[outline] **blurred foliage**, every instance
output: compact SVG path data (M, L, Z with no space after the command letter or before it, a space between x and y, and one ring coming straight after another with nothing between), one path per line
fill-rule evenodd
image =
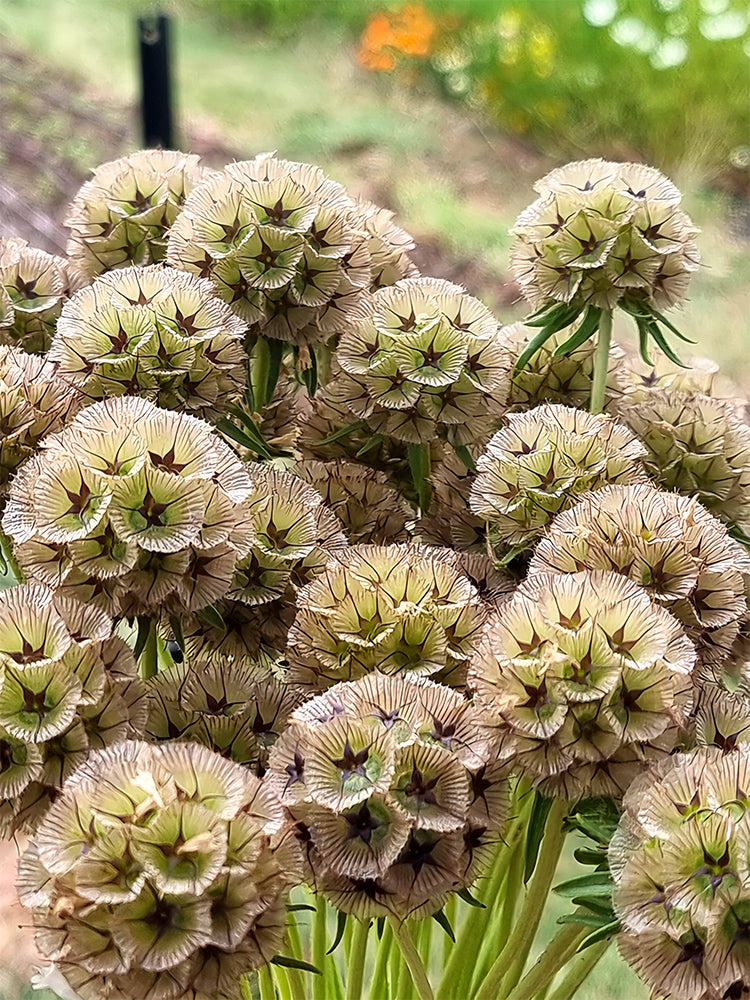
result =
M399 75L409 84L430 79L443 93L492 118L501 128L527 136L545 151L572 158L595 153L622 158L644 158L668 170L676 165L702 172L734 172L736 186L746 186L750 159L750 4L745 0L406 0L213 0L212 9L219 16L242 20L276 37L292 37L303 23L317 23L350 36L358 47L358 60L365 69Z

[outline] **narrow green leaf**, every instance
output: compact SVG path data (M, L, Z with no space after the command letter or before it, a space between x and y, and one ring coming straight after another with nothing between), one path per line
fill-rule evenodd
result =
M525 369L526 365L531 358L544 344L548 340L557 332L554 328L548 327L544 327L530 342L519 357L513 371L513 377Z
M308 904L287 904L287 912L295 912L304 911L317 912L316 907Z
M575 849L574 854L575 859L580 863L584 865L599 865L607 861L606 853L602 850L598 850L585 847Z
M318 385L318 378L317 359L314 351L311 347L310 352L311 363L310 367L306 368L300 370L301 377L304 384L310 397L314 396Z
M430 505L431 495L431 487L429 482L431 457L429 443L409 445L408 450L409 464L413 483L417 493L422 515L427 513Z
M530 327L543 327L555 322L561 316L570 310L570 304L566 302L561 302L554 305L552 304L532 314L523 321L523 325Z
M486 908L485 904L475 898L468 889L464 889L457 893L458 897L472 907L484 909Z
M198 619L211 627L223 630L227 630L227 625L217 607L212 604L196 612Z
M454 444L453 447L456 454L470 472L476 472L476 465L466 445L458 444Z
M650 357L648 351L648 343L649 331L645 321L641 319L636 319L639 337L639 346L641 358L647 364L653 368L653 362Z
M598 928L604 925L600 918L592 914L580 913L576 914L567 914L557 919L557 924L574 924Z
M347 915L344 911L338 911L337 916L337 928L335 938L333 944L326 954L329 955L335 951L342 939L346 927Z
M324 445L329 444L341 439L362 428L366 425L364 421L357 421L332 433L318 442L319 445Z
M552 891L559 895L572 897L584 892L588 894L597 896L610 895L612 890L612 882L609 872L596 872L568 880L553 887Z
M608 921L614 918L614 913L611 901L608 897L582 896L580 897L573 897L572 901L575 905L584 907L591 912L599 915L602 920Z
M169 616L169 622L177 644L184 657L185 651L185 640L181 620L176 616Z
M499 567L505 567L510 563L518 556L524 553L530 547L525 543L520 543L511 547L508 552L496 561L496 565Z
M263 442L262 444L262 438L255 437L237 427L224 417L216 423L217 429L236 442L249 449L269 459L273 457L271 452Z
M373 434L368 440L355 454L355 457L361 457L370 451L380 446L384 439L382 434Z
M133 649L133 653L136 659L139 659L144 650L152 628L156 626L148 616L139 616L137 619L137 635L135 644Z
M661 313L652 307L651 308L651 312L655 319L667 326L676 336L684 342L692 344L697 342L685 336L685 335Z
M577 954L596 943L606 939L618 933L620 929L620 924L619 920L615 920L603 926L590 934L582 940L577 949Z
M296 969L318 975L322 975L322 971L312 964L293 957L278 955L271 959L271 964L281 967Z
M432 917L444 931L453 943L455 943L455 935L449 920L442 908L436 912L432 914Z
M728 526L728 532L732 538L736 540L745 546L750 548L750 536L746 533L737 525Z
M265 392L266 405L271 401L279 376L283 357L285 349L285 344L281 341L272 339L268 339L268 367Z
M676 354L666 340L656 321L652 321L648 325L650 335L666 356L675 364L685 369L691 367L683 363Z
M533 872L535 867L548 816L552 803L552 799L541 795L537 790L535 796L528 828L525 850L525 860L524 883L527 883Z
M593 306L589 306L584 314L583 318L579 326L572 336L557 348L555 352L555 356L559 356L567 354L578 348L589 339L591 338L598 328L602 310Z

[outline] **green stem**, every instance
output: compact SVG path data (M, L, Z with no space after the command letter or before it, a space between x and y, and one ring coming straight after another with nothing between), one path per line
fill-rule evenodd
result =
M387 974L388 960L392 945L393 937L390 925L384 927L381 939L376 946L376 957L369 994L369 1000L381 1000L389 994L387 983Z
M478 1000L496 1000L500 997L505 997L516 984L522 973L542 916L549 891L556 871L566 832L563 828L563 820L570 808L568 803L563 800L556 799L551 806L535 870L527 888L524 904L512 932L476 994Z
M420 509L422 516L428 512L432 494L430 481L431 467L431 447L429 441L421 444L409 445L408 452L412 479L417 495Z
M612 331L612 310L602 310L599 322L597 342L594 358L594 364L590 403L590 413L595 414L602 412L604 408Z
M253 348L251 375L254 404L256 412L260 413L268 401L267 396L268 380L270 365L270 351L268 342L263 336L259 336Z
M11 539L0 529L0 568L2 571L0 574L0 589L10 587L23 582L23 574L17 561L13 553L13 547Z
M312 934L312 964L324 974L327 963L327 904L323 898L319 897L316 902L316 912L313 919ZM327 975L313 976L313 1000L331 1000L327 996L326 983Z
M426 972L405 922L393 917L389 918L393 934L411 976L420 1000L435 1000Z
M277 990L280 1000L292 1000L292 994L287 969L280 967L270 968L272 982L279 988Z
M156 623L153 619L149 624L149 630L145 645L141 653L139 660L139 670L141 678L145 680L155 677L158 672L159 656L159 647Z
M564 977L553 993L549 996L549 1000L572 1000L580 986L585 980L608 949L611 943L611 938L590 946L580 953L571 964Z
M345 996L347 1000L361 1000L365 964L370 926L370 920L356 920L354 926L349 949Z
M260 1000L276 1000L276 993L273 978L269 965L264 965L258 971L258 982L259 986Z
M586 935L590 932L590 928L572 924L564 924L527 974L508 996L508 1000L532 1000L554 977L558 972L574 955L577 947Z

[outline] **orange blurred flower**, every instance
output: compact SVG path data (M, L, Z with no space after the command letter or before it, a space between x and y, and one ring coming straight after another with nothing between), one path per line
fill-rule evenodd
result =
M390 12L376 12L369 20L362 36L358 56L359 63L367 69L388 72L396 67L398 55L403 55L424 58L430 54L437 26L422 4L409 4Z

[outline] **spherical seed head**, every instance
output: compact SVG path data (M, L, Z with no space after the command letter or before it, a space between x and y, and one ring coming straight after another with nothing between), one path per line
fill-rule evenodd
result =
M727 524L747 531L750 524L750 429L742 422L733 403L694 392L687 393L654 388L643 392L641 401L621 409L620 417L642 441L647 451L643 462L649 475L665 489L697 497L708 510Z
M343 911L365 916L391 913L401 918L425 915L439 908L450 893L470 885L484 867L488 854L481 843L490 830L495 836L501 832L507 815L507 776L497 757L497 746L482 716L459 692L413 675L386 675L376 671L354 682L340 683L297 708L287 729L271 751L267 779L294 816L307 841L310 881Z
M67 252L82 272L90 277L115 269L161 262L165 257L167 236L190 191L210 174L200 164L198 156L167 150L142 150L95 168L91 179L83 184L70 206L64 223L70 230Z
M467 666L477 647L487 611L470 579L458 568L452 553L401 545L381 547L361 545L345 550L328 564L324 572L298 594L298 613L289 635L290 679L313 690L321 690L339 681L355 679L375 670L389 674L414 674L433 677L458 687L465 682Z
M187 743L160 746L130 742L95 755L75 773L46 818L21 865L19 888L22 900L32 910L40 950L58 966L70 985L86 1000L101 995L101 975L115 976L115 988L129 980L128 996L158 996L168 977L180 987L175 996L199 995L212 978L220 996L230 996L228 979L233 975L235 993L242 973L266 963L277 952L284 934L283 895L301 877L300 855L287 831L280 801L244 768L199 745Z
M750 563L743 547L729 537L723 524L692 498L664 492L646 484L627 486L606 486L586 496L573 507L559 514L539 543L529 567L529 573L570 573L585 569L617 571L645 588L656 602L669 609L681 621L704 663L718 663L727 655L747 613L745 589Z
M47 350L63 305L70 295L80 287L84 279L69 261L29 246L25 240L11 237L0 239L0 343L15 345L30 353L42 353Z
M485 307L461 288L448 282L429 278L406 279L373 294L366 319L352 323L342 338L335 356L342 371L337 377L338 389L356 419L363 419L372 432L414 445L440 437L457 444L468 444L487 432L500 414L507 394L510 357L498 338L496 321Z
M82 399L77 390L66 380L60 377L55 366L44 359L26 353L19 348L0 345L0 496L7 494L9 482L21 464L32 455L40 439L46 434L58 431L81 407Z
M252 160L234 163L199 186L187 199L184 209L170 234L167 258L172 265L214 280L221 296L252 329L266 337L300 345L325 341L343 328L348 318L360 312L365 294L374 279L366 232L360 213L341 186L327 179L317 167L278 159L273 154L263 154Z
M595 343L588 340L569 353L557 356L556 351L574 332L572 327L553 335L534 353L521 371L512 373L508 404L510 409L520 411L545 403L555 403L582 408L588 407L593 379ZM605 410L612 412L628 387L624 352L616 345L612 345L608 358L605 395ZM520 322L501 328L500 337L512 357L517 360L538 331Z
M3 835L33 830L65 779L81 764L88 752L139 735L145 721L145 688L138 679L135 661L129 648L112 634L112 623L103 612L64 597L39 584L27 584L0 592L0 806Z
M358 198L355 202L360 228L364 229L371 260L371 290L394 284L401 279L417 277L419 272L409 257L409 251L414 250L414 242L411 236L395 224L393 212L381 208L362 198Z
M627 428L606 415L589 413L556 404L546 404L532 410L508 416L506 426L493 437L477 463L478 471L471 490L470 505L473 512L483 518L498 540L512 544L527 544L536 540L555 515L573 505L580 494L611 483L626 484L646 481L640 462L645 450Z
M392 486L386 474L359 464L342 460L327 462L305 460L295 463L294 472L315 488L329 507L343 523L351 543L383 544L405 541L407 536L407 525L411 517L411 510L401 496Z
M742 996L749 977L750 884L747 851L750 834L747 793L750 761L745 745L726 751L715 747L674 755L638 780L624 800L624 812L610 849L610 866L615 883L613 903L623 929L618 941L621 954L656 995L712 999Z
M240 394L245 381L244 358L240 339L245 327L218 296L212 283L166 266L122 268L102 277L69 299L62 312L49 354L67 380L76 385L89 400L126 394L143 396L168 409L182 409L202 416L219 417L225 402Z
M584 572L563 576L548 575L529 578L499 609L485 632L484 643L469 669L469 685L479 705L493 714L508 756L514 756L517 766L538 781L553 778L548 789L571 799L587 788L587 794L621 795L634 775L638 760L667 751L675 745L693 703L691 672L695 662L695 650L675 618L653 602L640 586L612 572Z
M570 164L551 172L534 186L541 196L519 216L511 233L517 238L511 254L511 267L526 299L537 308L560 301L610 310L625 298L662 310L683 301L691 273L698 268L699 256L693 238L697 231L688 216L679 209L680 193L669 180L652 167L594 159Z
M250 477L228 447L216 437L209 425L191 416L161 410L143 398L123 397L89 406L59 434L45 438L45 447L25 465L13 483L2 525L17 545L17 556L28 577L39 578L117 614L154 613L178 589L181 611L201 608L229 590L236 558L246 551L247 531L241 502L251 491Z

